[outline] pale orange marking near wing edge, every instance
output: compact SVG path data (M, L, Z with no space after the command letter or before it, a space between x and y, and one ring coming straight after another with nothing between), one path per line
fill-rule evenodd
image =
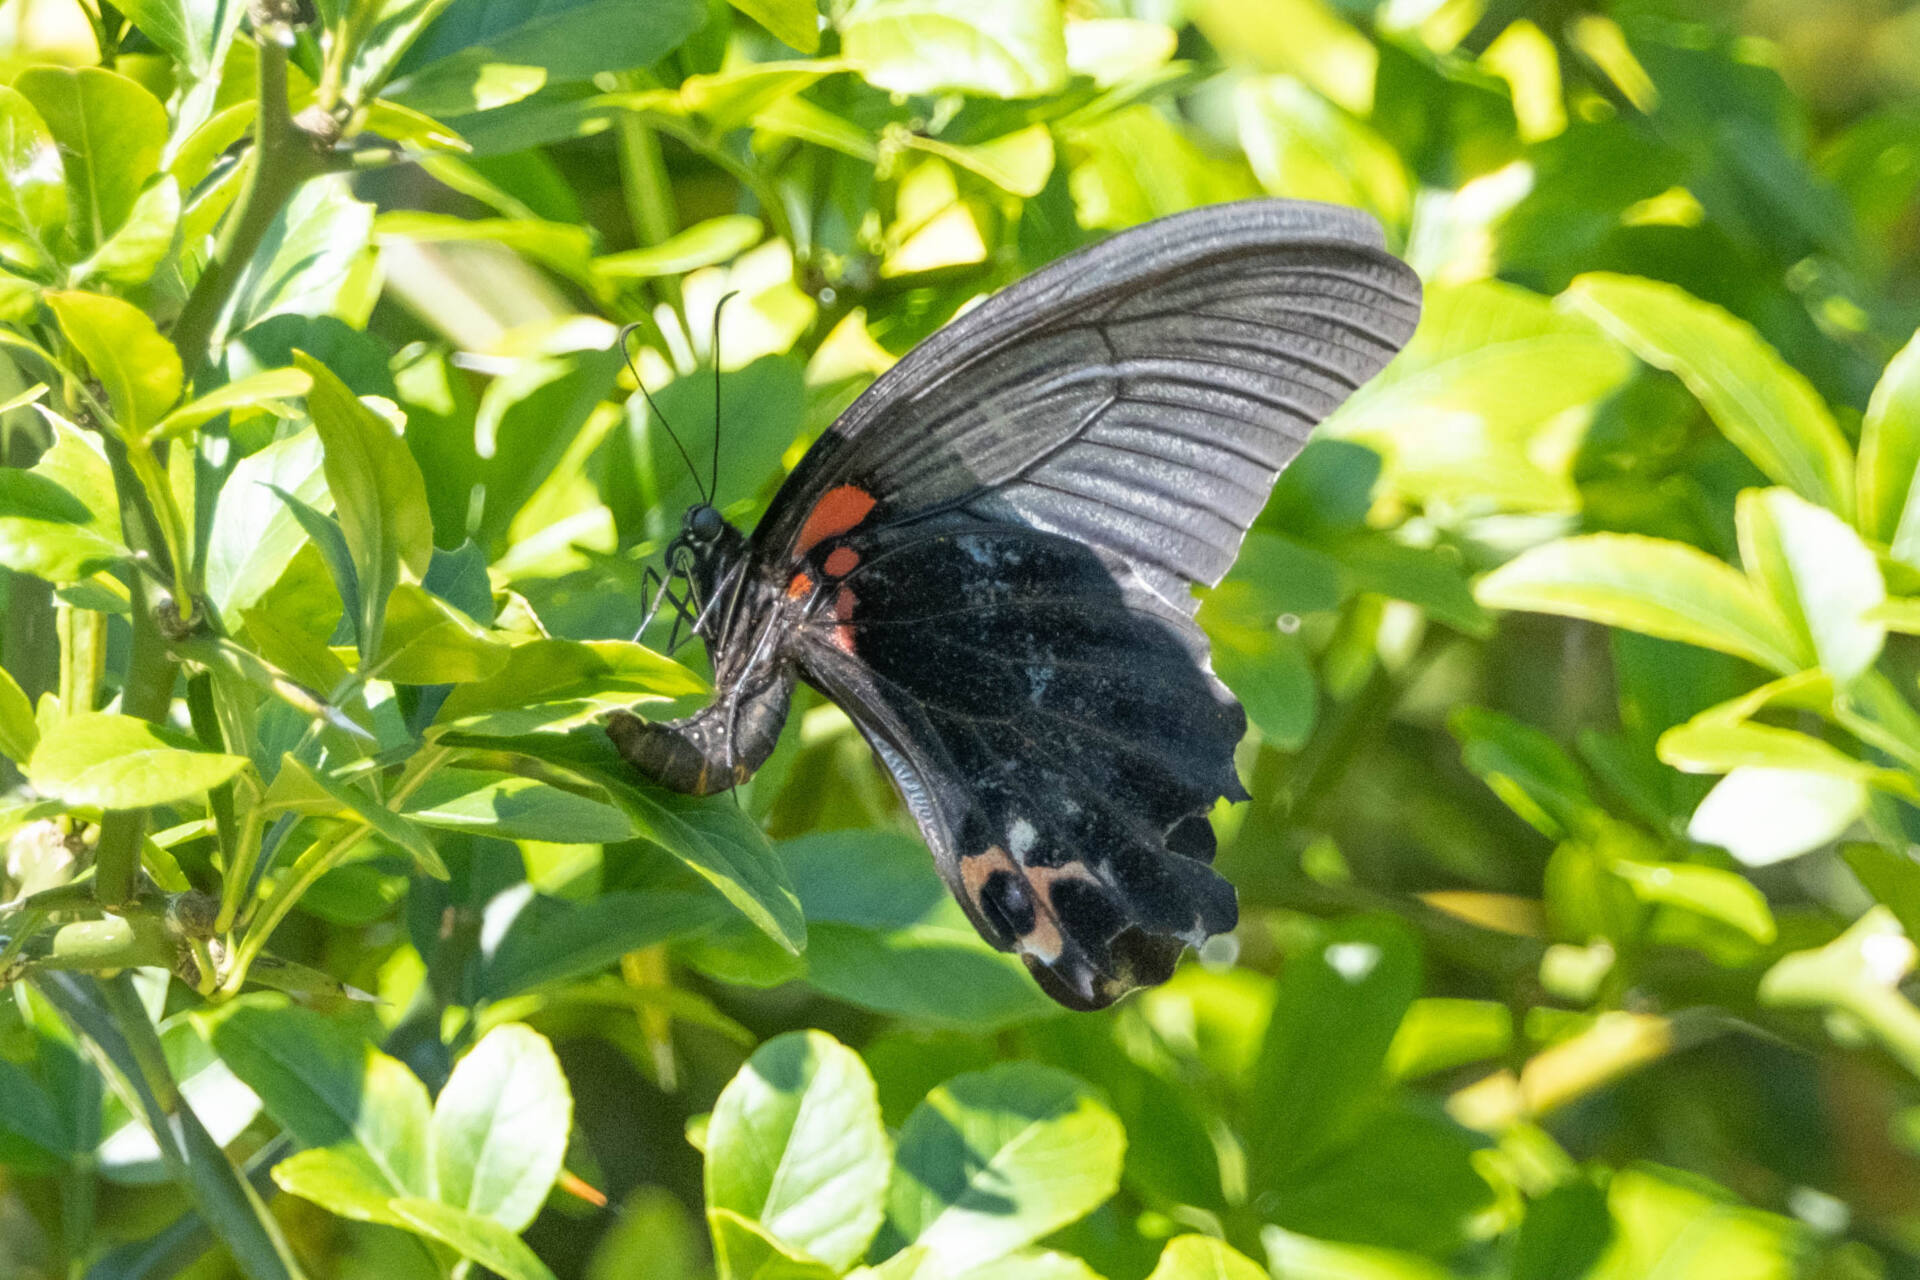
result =
M803 571L793 575L788 585L786 595L789 600L797 600L803 597L813 589L814 583L810 575Z
M795 555L804 556L824 539L842 534L856 527L871 512L877 500L870 494L854 485L842 485L829 490L816 504L805 520L796 540Z
M824 563L824 568L827 574L834 577L843 577L854 569L860 562L860 554L849 546L839 546L829 554Z

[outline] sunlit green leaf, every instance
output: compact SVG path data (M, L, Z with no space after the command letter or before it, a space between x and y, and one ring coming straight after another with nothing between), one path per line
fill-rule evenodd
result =
M987 7L958 0L855 0L839 20L843 54L871 84L894 92L915 93L956 90L1010 98L1034 96L1058 88L1066 78L1066 50L1061 14L1056 0L1010 0Z
M1870 615L1886 599L1883 578L1873 553L1841 518L1783 489L1745 491L1735 505L1742 559L1751 577L1761 586L1788 624L1802 639L1799 647L1810 651L1839 685L1851 681L1875 661L1885 638L1885 627Z
M653 246L606 255L595 259L592 265L596 274L616 279L640 279L679 274L730 260L759 242L764 233L760 219L744 215L724 215L700 222Z
M929 1095L901 1129L882 1247L921 1245L954 1272L991 1262L1089 1213L1114 1193L1126 1140L1118 1121L1070 1075L1027 1063L1012 1063L955 1078Z
M87 259L73 270L74 284L98 279L126 287L147 283L173 248L181 214L180 186L171 175L163 175L140 193L123 225Z
M61 419L53 423L55 442L32 469L0 468L0 565L60 583L76 581L131 554L121 543L117 503L110 467L94 440Z
M389 1197L423 1193L433 1185L428 1143L430 1108L425 1087L407 1067L377 1050L349 1026L293 1004L281 995L248 996L193 1016L222 1058L259 1097L269 1114L304 1146L342 1148L373 1173L381 1190Z
M41 737L27 764L26 775L36 790L71 804L109 809L145 807L189 798L232 778L249 763L245 757L208 751L192 738L134 717L102 712L83 712L61 722Z
M0 248L9 260L33 269L51 267L67 222L67 195L60 155L53 136L31 102L11 87L0 87L0 234L5 236Z
M554 1280L553 1274L515 1233L497 1222L449 1204L417 1197L407 1197L394 1200L391 1211L408 1227L447 1246L505 1280Z
M543 840L559 843L613 843L633 837L634 830L621 811L608 803L527 778L497 775L474 770L446 769L438 771L406 800L405 817L428 827L489 834L504 839Z
M282 399L304 396L311 389L311 378L302 371L290 368L263 371L240 378L194 399L167 414L158 424L155 434L160 438L170 438L190 432L223 415L242 408L273 407Z
M843 1269L861 1257L882 1220L891 1161L872 1081L857 1055L821 1032L780 1036L758 1049L717 1100L707 1133L706 1202L710 1208L735 1210L793 1249Z
M1475 597L1486 607L1536 611L1586 619L1666 639L1678 640L1746 659L1778 673L1789 674L1803 669L1807 655L1776 611L1737 570L1686 544L1630 535L1596 534L1550 542L1522 554L1479 582Z
M123 300L85 292L57 291L45 295L65 334L84 357L106 389L111 408L123 430L132 434L146 433L180 397L184 380L180 356L145 313Z
M556 733L595 721L605 714L706 691L705 682L682 665L641 645L617 641L578 641L549 639L514 646L504 667L492 677L458 687L443 705L435 727L486 736L513 736L543 732Z
M1687 832L1695 841L1722 846L1745 866L1764 866L1803 854L1837 839L1864 811L1867 801L1867 785L1859 779L1822 772L1749 766L1736 769L1721 780L1694 813Z
M1895 556L1910 563L1920 559L1920 491L1913 482L1920 465L1920 337L1919 333L1893 359L1875 389L1862 428L1859 459L1860 527L1865 535L1890 546Z
M816 0L730 0L732 6L756 21L784 43L803 53L812 54L819 48L821 22Z
M1749 325L1715 306L1699 301L1673 285L1623 276L1596 274L1580 277L1568 291L1566 302L1592 317L1648 363L1677 374L1705 406L1722 432L1768 476L1809 500L1850 519L1854 506L1853 455L1828 409L1804 376L1788 366Z
M433 535L421 471L391 423L361 402L326 366L302 353L295 353L296 364L313 380L307 403L324 450L324 471L357 574L361 610L359 642L365 655L380 651L381 627L389 598L403 568L417 578L425 574L431 559Z
M1267 1280L1268 1272L1218 1238L1198 1235L1184 1235L1168 1241L1149 1280Z
M39 739L39 732L30 702L13 676L0 667L0 753L18 765L25 765Z
M524 1025L511 1024L493 1029L457 1064L435 1104L430 1132L439 1199L518 1232L532 1221L561 1170L571 1125L572 1099L551 1044Z
M144 186L157 170L168 131L167 115L161 103L139 82L100 67L32 66L19 75L12 86L33 105L60 149L65 171L70 238L80 255L100 247L126 222Z

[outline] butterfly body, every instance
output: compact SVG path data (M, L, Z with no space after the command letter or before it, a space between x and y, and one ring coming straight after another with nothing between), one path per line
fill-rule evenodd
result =
M1090 1010L1169 976L1183 949L1236 924L1234 891L1213 870L1212 805L1247 798L1232 764L1247 719L1212 671L1191 588L1219 581L1282 468L1317 422L1397 352L1418 317L1418 280L1379 246L1377 228L1352 212L1283 200L1197 209L1122 234L1003 290L921 345L875 383L808 452L750 538L690 513L685 530L700 607L696 628L714 657L716 702L688 719L659 725L616 714L608 729L628 761L667 787L704 794L737 784L771 753L797 677L845 708L894 780L956 898L986 940L1020 955L1045 991L1066 1006Z

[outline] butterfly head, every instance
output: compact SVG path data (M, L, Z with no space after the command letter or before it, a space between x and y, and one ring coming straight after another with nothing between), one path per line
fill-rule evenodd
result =
M671 569L685 576L693 585L698 596L705 600L729 568L744 551L744 537L712 504L703 502L688 508L684 514L680 531L668 545L666 559Z

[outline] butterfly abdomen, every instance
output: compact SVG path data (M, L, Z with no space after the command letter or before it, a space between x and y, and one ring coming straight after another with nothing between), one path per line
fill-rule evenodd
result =
M690 717L668 722L651 722L621 711L608 718L607 732L624 759L646 777L674 791L699 796L716 794L744 783L774 750L788 711L795 675L784 665L754 691L724 698Z

